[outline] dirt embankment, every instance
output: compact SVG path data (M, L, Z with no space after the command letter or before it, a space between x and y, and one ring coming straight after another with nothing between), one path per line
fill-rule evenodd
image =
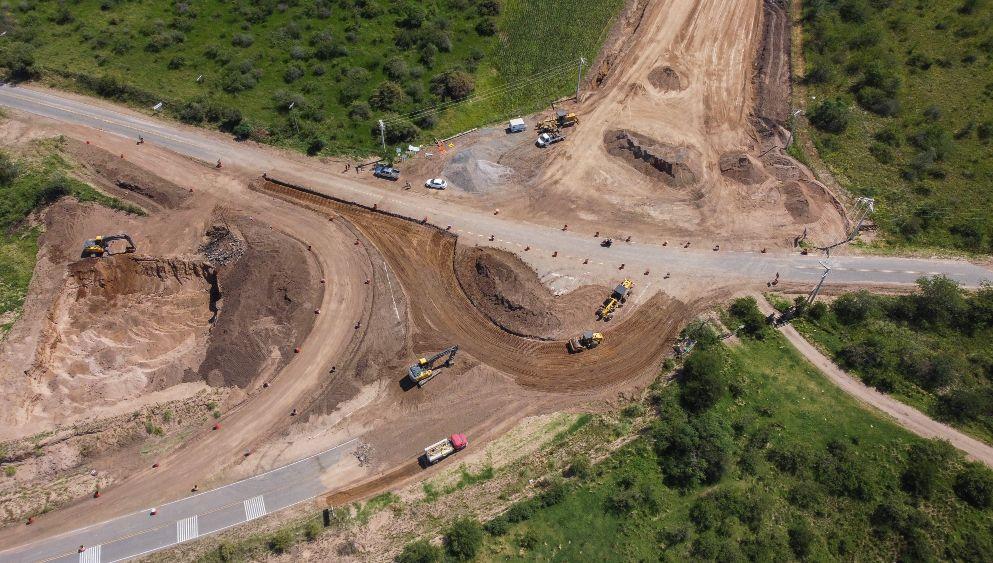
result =
M789 0L763 0L763 23L761 44L755 62L755 70L754 85L756 98L753 113L757 128L764 133L776 126L781 127L786 125L790 117L792 88L791 43Z
M568 338L592 325L593 313L610 290L602 287L585 286L556 298L539 279L536 273L515 255L501 250L482 247L460 248L456 250L455 273L461 287L471 302L496 325L512 334L532 338L558 340Z
M81 409L92 399L114 401L138 398L143 392L162 389L182 381L184 371L194 368L202 361L202 350L212 323L216 316L219 293L215 270L206 263L176 259L161 259L131 254L119 254L105 258L90 258L71 263L62 289L51 308L30 376L46 384L52 394Z
M633 132L613 130L605 132L604 139L608 154L618 157L647 176L661 180L673 187L689 186L697 182L699 175L697 171L698 161L693 151L687 147L672 146Z

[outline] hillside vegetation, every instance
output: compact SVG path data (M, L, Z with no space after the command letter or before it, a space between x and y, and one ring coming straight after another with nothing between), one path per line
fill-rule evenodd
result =
M17 157L0 150L0 339L6 334L16 320L25 299L34 268L41 229L29 220L31 214L65 196L71 196L82 202L93 202L132 213L144 213L137 208L97 191L88 185L67 175L69 165L56 153L57 141L45 141L40 144L38 154Z
M876 217L887 245L942 247L977 253L993 253L993 21L993 2L982 0L816 0L803 2L803 44L807 116L816 129L814 139L818 152L841 185L856 195L875 197L879 203Z
M828 307L818 305L809 309L794 324L800 332L826 350L840 366L857 374L868 384L993 444L993 345L993 286L986 285L973 294L965 292L945 276L919 279L917 293L901 296L883 296L862 291L841 296Z
M477 560L482 561L706 561L876 560L880 561L991 560L993 548L990 535L993 476L988 468L967 462L945 443L919 439L860 406L807 364L779 334L756 324L739 346L727 347L698 330L699 343L686 362L676 383L655 386L650 397L655 414L647 430L598 465L578 456L559 481L552 481L539 496L519 503L481 526L470 519L455 520L446 532L444 548L421 541L410 543L397 561ZM758 314L754 301L745 300L735 306L741 323Z
M161 101L165 112L189 123L214 125L239 137L298 148L310 153L373 152L379 145L378 119L387 121L386 143L425 142L540 107L575 89L576 61L581 55L592 61L624 0L606 0L592 10L581 0L546 2L535 0L255 0L222 1L84 0L72 2L44 1L4 4L4 20L10 32L0 47L0 63L14 79L44 78L55 83L148 108Z

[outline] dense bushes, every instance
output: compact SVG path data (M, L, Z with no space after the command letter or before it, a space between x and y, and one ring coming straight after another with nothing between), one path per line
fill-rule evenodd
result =
M842 133L847 127L850 119L848 106L841 100L826 100L813 108L809 114L809 120L817 128L830 133Z

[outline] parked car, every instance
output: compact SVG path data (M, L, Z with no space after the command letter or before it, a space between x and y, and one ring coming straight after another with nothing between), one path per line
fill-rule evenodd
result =
M447 181L443 179L439 178L433 178L425 181L425 187L432 189L443 190L447 188Z

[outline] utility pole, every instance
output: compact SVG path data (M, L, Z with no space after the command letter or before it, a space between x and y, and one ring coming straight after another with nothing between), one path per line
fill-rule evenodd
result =
M576 100L577 104L579 101L581 80L583 67L586 62L584 58L580 57L579 59L577 77Z
M827 276L831 270L831 268L829 264L823 261L819 261L819 263L825 270L822 275L818 283L809 295L807 301L808 305L812 305L818 294Z
M857 217L857 220L855 225L847 240L850 241L856 237L862 225L867 218L869 214L874 212L874 198L864 197L857 198L854 213Z
M381 118L378 122L380 128L381 136L381 140L384 152L386 151L385 138L385 125L382 119Z

